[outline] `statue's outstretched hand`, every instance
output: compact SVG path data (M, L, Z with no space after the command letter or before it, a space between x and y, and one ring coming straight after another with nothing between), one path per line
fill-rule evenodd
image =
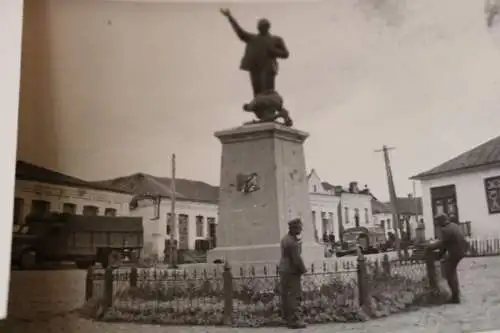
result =
M220 11L222 15L226 17L230 17L231 15L231 13L229 9L225 8L221 8Z

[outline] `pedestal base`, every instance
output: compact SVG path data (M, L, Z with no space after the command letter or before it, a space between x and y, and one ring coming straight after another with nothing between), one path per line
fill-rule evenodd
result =
M207 263L211 264L218 259L222 259L232 264L239 263L256 263L261 262L274 263L279 264L281 257L281 252L280 243L276 244L245 246L219 247L209 251L207 254ZM302 257L305 263L309 263L324 259L324 247L316 243L302 243Z

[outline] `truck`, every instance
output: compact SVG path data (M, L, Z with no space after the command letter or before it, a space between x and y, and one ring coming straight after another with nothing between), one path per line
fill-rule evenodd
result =
M380 227L352 227L354 228L349 228L344 231L342 239L343 241L340 249L338 249L336 255L339 257L356 254L358 249L359 248L363 254L367 254L378 253L386 250L385 248L387 241L386 235L384 229Z
M12 266L17 266L22 269L33 269L45 263L51 262L60 263L66 261L74 262L78 268L85 269L98 262L104 267L123 260L134 261L138 260L143 246L143 222L141 217L122 217L73 215L62 213L51 213L43 216L28 216L23 224L14 229L12 241L11 262Z

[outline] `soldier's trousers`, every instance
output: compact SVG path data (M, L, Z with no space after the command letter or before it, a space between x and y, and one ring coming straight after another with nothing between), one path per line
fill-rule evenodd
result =
M282 314L283 318L288 324L292 323L296 323L300 320L299 315L299 309L302 296L301 281L301 275L281 274L281 298Z
M460 290L458 277L457 270L458 265L462 258L447 258L442 262L443 268L443 273L446 280L449 286L452 296L451 295L452 300L460 300Z

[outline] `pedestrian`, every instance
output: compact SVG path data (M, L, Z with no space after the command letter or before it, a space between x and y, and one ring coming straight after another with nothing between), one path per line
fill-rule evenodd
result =
M435 226L441 230L440 237L438 241L427 246L428 251L439 249L440 251L440 257L443 267L443 271L451 292L451 297L448 302L454 304L460 304L460 291L457 268L461 260L464 258L467 251L468 244L459 227L456 223L452 223L446 214L440 213L434 219Z
M300 317L299 312L302 291L301 284L301 277L307 271L301 255L301 242L298 236L302 233L302 222L300 218L290 220L288 224L289 232L281 239L281 256L280 265L281 291L282 298L281 301L283 318L286 323L288 328L295 329L307 327Z

